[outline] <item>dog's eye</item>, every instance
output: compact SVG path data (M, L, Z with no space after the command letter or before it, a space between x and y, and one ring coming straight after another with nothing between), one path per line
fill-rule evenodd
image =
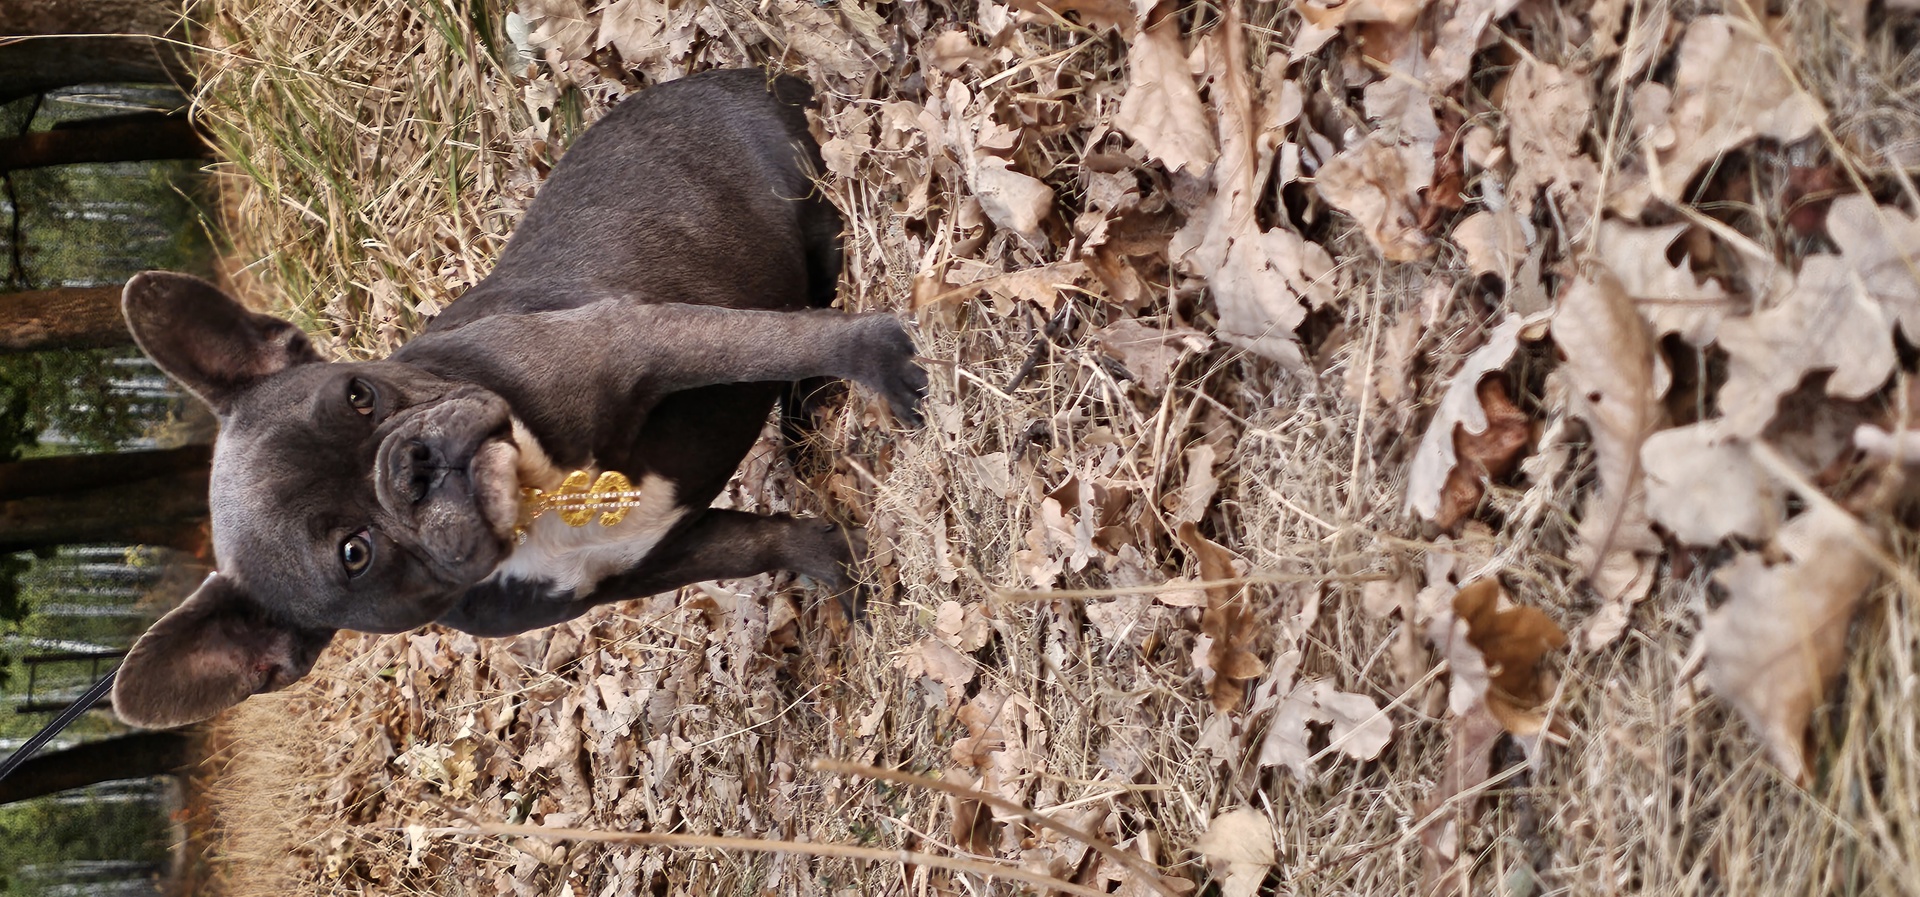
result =
M340 554L342 564L349 576L356 576L364 572L371 564L373 549L367 532L363 531L351 536L341 543Z
M367 416L372 413L375 402L375 393L371 386L364 381L356 378L349 381L346 397L349 404L360 415Z

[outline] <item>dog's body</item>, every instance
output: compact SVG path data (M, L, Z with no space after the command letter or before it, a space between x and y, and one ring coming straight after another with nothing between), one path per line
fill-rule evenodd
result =
M856 537L819 521L711 509L787 383L825 377L855 379L880 392L911 423L925 382L904 331L892 317L828 312L839 267L838 216L809 180L819 161L800 108L810 93L802 82L731 70L658 86L621 105L583 136L558 165L490 275L385 362L324 364L292 324L246 311L205 282L177 275L141 274L127 288L128 320L145 351L214 408L223 421L212 470L213 547L222 570L136 644L121 674L114 705L126 720L153 726L185 723L301 677L338 629L397 632L435 621L481 635L507 635L569 619L597 604L656 593L693 582L785 568L843 588ZM553 513L527 520L522 488L554 489L573 470L622 472L639 492L619 524L571 526Z

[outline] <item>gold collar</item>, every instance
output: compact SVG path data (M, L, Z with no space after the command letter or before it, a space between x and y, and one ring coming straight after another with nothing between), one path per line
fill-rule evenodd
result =
M551 491L528 487L521 489L523 499L516 534L521 541L525 540L527 531L533 521L548 512L553 512L566 524L573 527L583 527L597 515L602 526L612 527L625 519L631 508L639 505L642 491L634 488L627 476L617 471L604 471L594 478L587 471L577 470L567 475L559 487Z

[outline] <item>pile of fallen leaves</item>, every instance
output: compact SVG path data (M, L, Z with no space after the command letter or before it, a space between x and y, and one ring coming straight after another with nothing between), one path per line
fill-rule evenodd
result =
M741 508L831 514L868 527L874 597L862 622L782 576L698 586L504 642L439 631L341 640L309 683L230 714L216 788L236 892L631 893L997 893L1015 886L948 867L769 853L470 834L487 823L866 845L997 862L1101 893L1334 893L1903 892L1920 880L1920 711L1911 694L1920 625L1908 468L1920 454L1911 374L1920 360L1920 9L1910 0L1764 6L1567 0L1247 0L1216 6L1149 0L839 0L524 0L515 8L369 0L344 17L306 0L209 0L219 42L201 101L232 156L233 259L266 297L303 312L348 352L389 346L477 279L567 139L631 89L712 67L763 63L816 84L824 187L849 219L844 305L911 316L935 381L924 431L901 431L861 393L820 416L808 452L762 445L722 501ZM818 757L937 776L949 791L812 766ZM235 112L266 90L289 99L274 131ZM350 134L349 151L301 156L300 133Z

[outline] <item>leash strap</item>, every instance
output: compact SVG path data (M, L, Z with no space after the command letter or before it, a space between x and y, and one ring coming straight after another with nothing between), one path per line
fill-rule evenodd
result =
M0 780L5 779L41 748L91 708L111 689L118 667L105 675L77 700L63 710L47 725L18 748L0 764Z

